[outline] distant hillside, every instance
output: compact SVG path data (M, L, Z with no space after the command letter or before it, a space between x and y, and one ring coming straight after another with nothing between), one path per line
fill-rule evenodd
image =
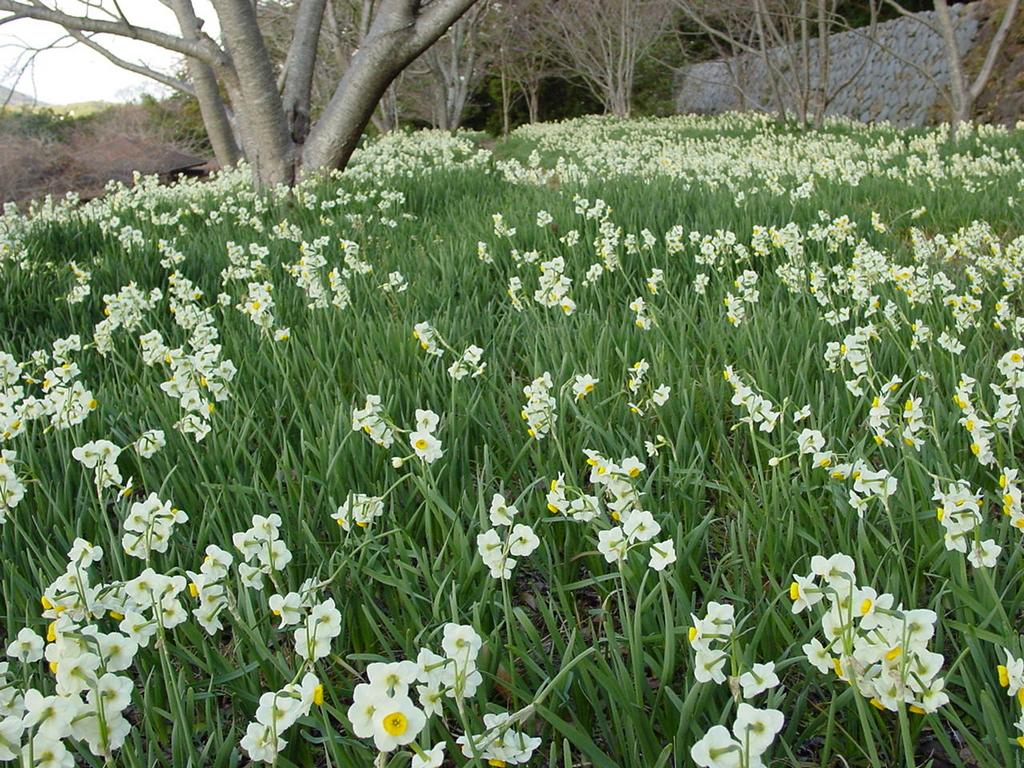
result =
M6 105L9 106L46 106L34 98L2 86L0 86L0 106Z

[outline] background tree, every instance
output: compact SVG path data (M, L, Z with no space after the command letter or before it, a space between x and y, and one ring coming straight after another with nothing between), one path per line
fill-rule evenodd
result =
M552 25L551 6L548 0L507 0L501 4L501 13L497 23L495 69L500 80L503 133L507 134L511 127L511 106L520 97L525 105L528 123L537 123L540 119L542 81L547 77L558 76L560 72L553 49L559 37L553 33Z
M864 57L856 68L839 82L832 77L831 36L853 27L840 0L754 0L741 7L728 0L675 0L685 19L707 39L720 56L742 106L776 112L784 118L793 117L802 124L821 125L831 103L854 82L869 62L872 54ZM866 0L862 10L867 14L857 32L874 40L881 0Z
M969 77L964 65L964 52L957 41L956 26L946 0L934 0L934 21L919 13L911 12L906 5L895 0L886 0L887 4L903 15L916 20L942 39L949 70L949 82L947 86L932 80L948 105L950 113L950 138L955 139L960 125L972 117L975 105L992 76L997 61L1020 11L1020 0L1007 0L1001 5L994 3L989 4L1000 20L991 39L989 40L979 67L973 78Z
M638 64L671 27L674 17L671 4L663 0L593 0L583 3L561 0L551 6L552 22L557 33L556 55L568 73L581 79L601 102L608 113L624 117L631 113L634 83Z
M361 0L360 43L334 84L324 107L314 120L312 105L313 82L321 50L321 33L330 0L295 0L283 4L293 13L293 26L282 65L276 63L264 31L260 6L251 0L211 0L220 26L219 40L207 34L190 0L159 0L174 12L180 30L177 35L133 23L116 1L86 0L60 4L38 0L0 0L0 24L27 18L50 22L104 54L113 62L165 82L166 75L120 59L94 36L111 35L130 38L182 54L188 63L189 86L199 102L205 126L219 161L228 166L244 156L252 165L256 181L261 185L290 184L306 172L344 167L385 92L399 74L475 4L475 0Z
M429 84L431 95L431 123L437 128L444 130L454 130L460 127L470 95L479 85L493 57L488 45L494 31L492 5L490 0L481 0L449 28L441 38L425 52L421 58L429 74Z

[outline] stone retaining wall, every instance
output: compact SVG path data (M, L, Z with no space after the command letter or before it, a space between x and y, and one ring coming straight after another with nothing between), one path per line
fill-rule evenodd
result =
M826 110L827 114L844 116L864 121L886 121L903 126L918 126L929 122L937 104L942 98L933 80L945 87L949 81L949 66L944 44L940 36L922 23L910 18L901 18L877 25L874 40L867 29L839 33L830 38L828 94L837 94ZM713 114L734 110L755 109L778 111L769 75L770 71L783 72L794 65L796 58L787 48L769 51L773 65L769 70L762 57L748 54L731 59L705 62L688 67L680 74L676 103L678 113ZM950 6L961 52L964 56L974 43L979 29L977 3ZM810 67L812 87L817 88L817 47L812 45ZM791 111L793 97L783 89L783 101ZM934 23L934 12L925 12L919 15Z

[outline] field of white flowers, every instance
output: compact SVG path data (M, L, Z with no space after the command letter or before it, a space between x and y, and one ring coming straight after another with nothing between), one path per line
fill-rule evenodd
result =
M949 146L941 130L908 132L835 123L809 134L755 116L621 122L595 119L523 128L489 151L472 136L424 132L389 136L362 149L347 172L267 195L253 193L244 171L168 188L145 182L84 205L65 202L0 217L0 762L34 766L540 766L756 768L760 766L995 767L1024 765L1024 504L1024 427L1024 132L976 127Z

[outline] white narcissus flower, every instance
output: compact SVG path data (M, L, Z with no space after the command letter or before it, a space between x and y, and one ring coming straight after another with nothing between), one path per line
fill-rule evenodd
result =
M726 680L725 665L729 655L722 651L698 648L695 655L694 671L695 679L700 683L714 682L722 685Z
M440 418L436 413L428 409L417 409L415 413L416 425L417 430L431 433L435 432L439 424Z
M821 432L817 430L805 429L797 437L798 448L801 454L813 454L821 451L825 444L825 439Z
M447 623L443 629L442 649L447 657L461 663L468 659L475 660L483 644L482 639L472 626Z
M823 674L826 674L833 670L833 660L831 655L828 651L817 638L812 638L812 640L802 646L802 650L806 656L810 664Z
M530 526L523 524L516 524L511 531L509 542L509 550L510 554L518 557L524 557L529 555L539 547L540 541Z
M385 691L394 696L406 696L410 686L420 678L420 668L416 662L405 660L398 662L374 662L369 664L366 671L367 677L370 685Z
M973 543L967 556L971 565L976 568L995 568L1002 549L994 540L989 539L979 542Z
M294 591L283 596L278 594L271 595L268 602L272 614L280 618L280 626L286 626L298 623L302 618L303 613L300 595Z
M751 699L764 692L779 685L780 681L775 671L774 661L766 663L755 663L750 671L740 676L739 681L743 691L743 698Z
M240 743L241 748L249 755L250 759L256 762L263 762L272 763L276 761L278 753L284 749L288 742L275 733L274 728L257 722L253 722L248 725L247 730Z
M671 387L667 385L661 385L654 389L650 400L657 406L662 406L669 401L671 391Z
M572 391L576 400L581 400L591 393L599 382L599 380L588 373L575 375L572 386Z
M138 454L143 458L150 458L154 455L166 445L165 431L157 429L153 429L145 432L135 441L134 446Z
M1009 696L1014 697L1024 689L1024 659L1019 659L1012 656L1010 652L1004 650L1006 657L1006 663L997 667L999 682L1002 687L1007 688L1007 692Z
M72 721L78 716L84 705L77 695L61 695L45 696L37 689L28 689L24 695L24 706L25 712L22 723L25 728L36 728L36 735L55 740L66 738L70 733Z
M661 531L661 526L655 521L653 516L649 511L639 510L630 514L623 524L623 531L629 543L648 541L656 537Z
M103 549L93 545L85 539L80 538L76 538L73 543L71 548L67 554L69 562L76 564L79 568L86 568L102 559L103 553Z
M75 764L74 755L68 751L62 741L37 733L32 740L31 751L33 768L74 768ZM27 765L29 750L27 745L22 754Z
M741 746L732 736L727 728L721 725L714 725L690 750L691 759L701 768L740 768L743 760Z
M733 728L733 734L740 743L745 751L749 750L751 755L761 755L770 747L775 737L782 728L784 721L783 713L774 709L757 709L742 701L738 706L736 717Z
M17 637L7 646L7 655L24 663L33 663L43 658L44 639L31 629L26 627L19 630Z
M813 575L803 576L794 574L793 581L790 586L789 596L792 601L792 613L797 614L821 601L824 597L824 592L816 586Z
M431 464L441 457L443 453L441 441L437 439L434 435L426 431L418 430L410 433L409 438L409 442L417 457L426 463Z
M677 558L674 541L670 538L660 542L656 542L651 545L650 556L650 567L654 570L660 572L673 563L675 563Z
M352 730L356 737L364 739L373 737L374 720L380 695L372 686L366 684L356 685L353 694L353 701L346 713L352 727Z
M430 749L422 751L422 754L414 754L412 758L411 768L441 768L444 759L445 749L445 742L439 742Z
M16 759L17 755L16 751L20 746L25 727L20 717L14 716L8 716L0 719L0 761L8 761Z
M489 516L491 525L496 527L509 526L513 525L513 518L519 513L515 506L507 504L505 497L501 494L495 493L492 498L489 511Z
M405 695L393 696L374 690L373 711L372 722L374 746L381 752L390 752L415 740L426 723L426 715Z
M610 529L600 531L598 534L598 552L603 555L607 562L612 563L625 559L628 543L622 527L617 526Z

